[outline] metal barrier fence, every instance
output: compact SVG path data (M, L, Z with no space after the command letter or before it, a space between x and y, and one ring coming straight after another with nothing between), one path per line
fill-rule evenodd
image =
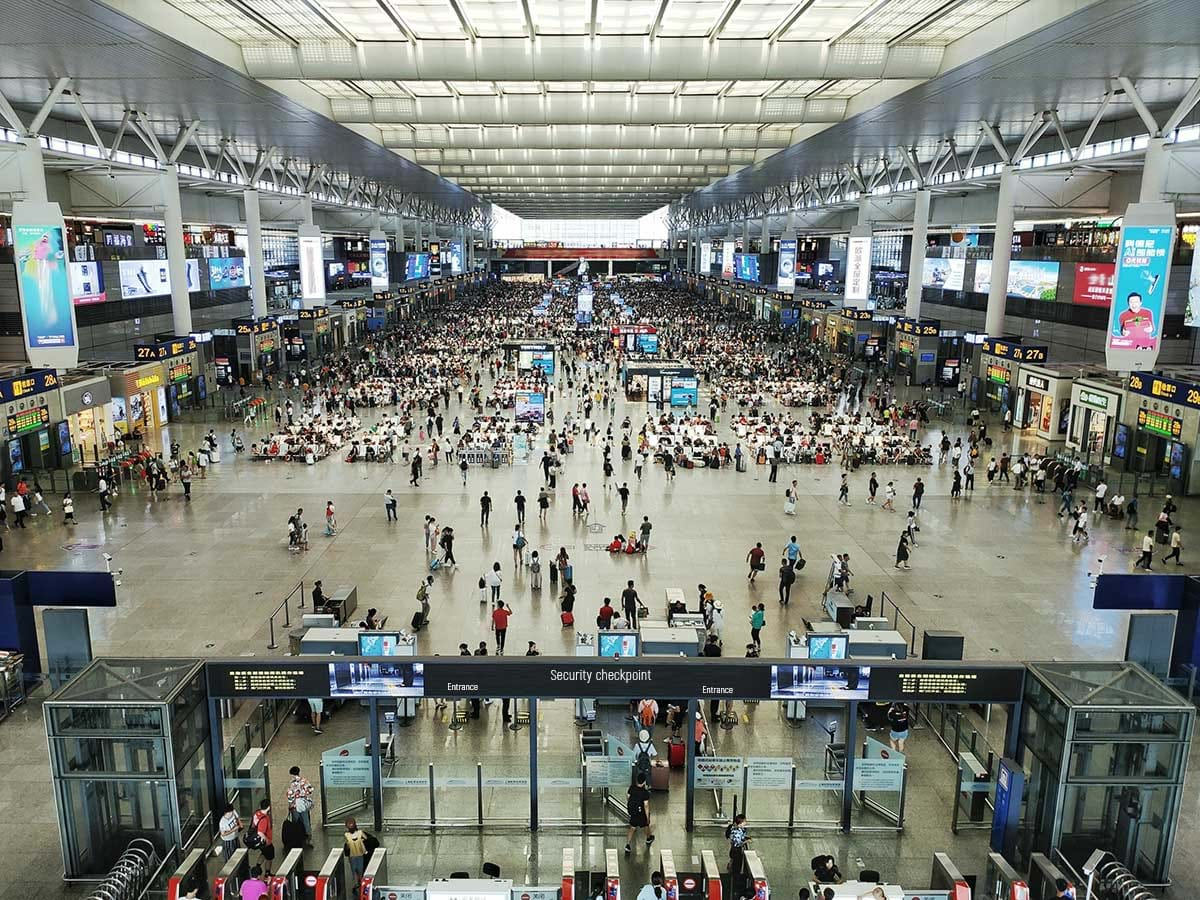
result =
M879 616L889 618L888 606L892 607L890 618L893 630L901 632L900 623L902 620L909 631L909 649L910 655L916 656L916 625L900 609L893 599L885 592L881 590Z
M289 604L293 597L299 594L298 610L303 610L305 606L304 599L304 583L302 580L280 603L270 614L268 621L270 639L267 648L273 650L278 648L275 632L275 621L278 614L283 611L283 627L287 628L291 626Z
M131 842L105 877L87 896L87 900L137 900L154 882L155 877L162 869L167 859L160 859L153 843L146 838L136 838Z

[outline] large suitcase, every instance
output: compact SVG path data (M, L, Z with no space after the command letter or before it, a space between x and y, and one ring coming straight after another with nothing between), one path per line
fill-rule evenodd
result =
M563 611L560 616L562 625L564 627L573 627L575 619L572 611Z
M669 785L670 767L658 764L651 766L650 773L650 789L653 791L669 791Z
M411 629L414 633L418 632L427 624L427 620L419 609L413 616L410 623Z
M669 767L675 769L682 769L685 767L686 747L681 737L672 737L668 743L668 757Z

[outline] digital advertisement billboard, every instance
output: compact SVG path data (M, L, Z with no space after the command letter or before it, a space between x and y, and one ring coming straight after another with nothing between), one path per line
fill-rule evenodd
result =
M171 295L171 287L169 265L166 259L152 260L123 260L119 262L118 267L122 299L141 299L150 297ZM189 293L201 290L199 260L189 258L185 263L185 272L187 277Z
M517 422L521 422L541 424L545 421L545 397L544 393L522 390L517 390L515 394L515 417Z
M964 286L965 266L966 260L962 258L952 258L947 261L949 265L943 289L949 291L962 291Z
M388 242L385 237L377 236L372 236L369 241L370 253L370 277L372 289L386 291L390 283L388 260Z
M227 258L210 258L208 262L210 290L220 290L245 287L250 285L250 271L245 257L229 257Z
M65 231L60 215L57 222L49 220L18 224L15 213L12 231L19 292L24 320L26 345L30 351L74 347L76 343L74 315L68 271Z
M759 259L756 254L734 254L735 262L736 278L740 280L757 282L759 279Z
M1121 234L1107 345L1108 351L1130 351L1124 357L1132 362L1114 365L1114 357L1109 356L1109 367L1134 370L1148 368L1139 357L1151 364L1156 359L1161 337L1167 278L1169 272L1174 234L1173 208L1172 204L1135 204L1129 208L1160 206L1169 207L1172 212L1171 220L1161 225L1132 223L1127 215Z
M671 378L670 393L670 406L675 407L698 407L698 378L676 376Z
M700 243L699 266L699 272L702 274L709 274L712 264L712 243L706 241Z
M949 276L951 260L942 258L928 258L924 260L922 272L922 287L943 289Z
M734 274L735 241L725 241L722 245L722 277L732 278Z
M861 303L869 299L871 282L871 259L872 237L868 235L852 235L848 239L845 285L845 300L852 303Z
M1187 301L1185 312L1185 325L1189 327L1200 327L1200 250L1194 249L1189 274Z
M319 233L304 233L310 229L316 231L315 226L301 226L298 239L301 288L301 298L306 301L323 301L326 297L322 239Z
M430 255L427 253L411 253L407 255L405 262L405 280L408 281L422 279L426 279L430 277Z
M577 325L586 325L591 324L593 317L594 295L590 290L588 291L581 291L577 296L576 313L575 318Z
M776 278L778 289L782 291L794 291L796 280L796 269L797 241L793 239L781 239L780 245Z
M1029 299L1052 301L1056 300L1060 262L1044 260L1029 260L1025 261L1011 260L1007 284L1007 295ZM992 259L980 259L975 261L974 292L985 294L990 291L992 267Z
M462 274L464 270L464 261L463 242L456 240L452 240L447 243L447 252L451 275L455 275ZM583 265L580 274L586 274L586 265Z
M102 302L107 299L103 276L102 266L100 262L88 261L90 262L73 262L69 264L69 274L72 302L77 305Z
M1116 268L1114 263L1077 263L1075 267L1075 278L1072 299L1073 304L1107 308L1111 306Z

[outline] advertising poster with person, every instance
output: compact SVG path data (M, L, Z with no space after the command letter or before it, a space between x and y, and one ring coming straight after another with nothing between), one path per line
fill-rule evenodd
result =
M722 276L726 278L731 278L734 276L735 256L735 241L724 241L722 247Z
M1167 270L1170 264L1170 252L1174 229L1166 226L1127 226L1122 230L1107 347L1111 350L1129 350L1156 353L1160 343Z
M370 273L372 290L385 291L389 288L388 242L386 238L372 236L369 243Z
M248 286L250 282L248 265L245 257L228 257L208 259L209 279L210 289L214 291L244 287Z
M797 240L793 239L781 239L780 244L777 273L777 286L780 291L791 291L795 289L796 273Z
M27 346L31 349L73 347L75 343L73 315L64 230L61 224L14 224L12 231L18 283L24 314Z

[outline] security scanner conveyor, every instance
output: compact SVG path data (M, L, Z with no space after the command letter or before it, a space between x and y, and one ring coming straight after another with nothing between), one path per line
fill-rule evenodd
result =
M197 848L190 852L179 867L169 878L167 890L167 900L179 900L184 897L191 884L196 884L199 888L198 893L200 897L205 898L209 897L207 872L207 860L208 852L206 848Z
M1026 881L1000 853L992 852L988 854L983 884L979 886L979 900L1030 900L1030 893Z
M268 884L268 900L299 900L301 893L301 879L303 875L303 851L299 848L290 849L277 869L270 878Z
M223 866L218 875L214 878L212 896L214 900L234 900L240 896L241 883L249 877L250 871L250 862L248 850L244 848L238 848Z

